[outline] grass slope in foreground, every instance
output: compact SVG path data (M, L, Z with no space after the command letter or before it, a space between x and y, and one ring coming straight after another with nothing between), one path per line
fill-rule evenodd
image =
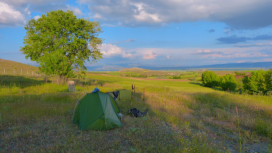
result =
M45 84L37 78L30 78L26 77L22 82L18 81L12 85L5 83L10 77L13 77L14 81L20 76L9 76L0 75L0 152L206 152L240 152L240 146L242 152L271 152L272 148L272 123L272 97L252 95L241 95L218 91L208 88L202 87L200 83L196 82L190 82L159 80L138 80L117 76L108 76L96 74L88 74L87 80L83 81L77 80L76 93L69 93L67 86L58 85L50 83ZM96 86L103 91L111 91L124 88L130 89L132 84L136 84L136 91L131 101L119 101L118 103L124 116L123 122L125 127L106 131L80 131L78 126L72 123L72 116L75 103L84 93L92 91ZM134 107L143 110L147 108L149 109L147 116L140 118L134 118L127 114L128 110ZM142 92L145 88L145 101L142 100ZM236 112L236 107L238 110L238 116Z

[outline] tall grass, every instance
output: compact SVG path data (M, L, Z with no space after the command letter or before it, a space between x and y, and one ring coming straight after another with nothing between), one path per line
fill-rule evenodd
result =
M110 152L223 152L246 151L249 149L261 152L269 151L269 144L271 144L271 127L272 117L271 98L263 96L245 95L232 94L203 87L197 82L192 82L149 80L138 80L131 78L93 74L87 76L86 81L77 81L76 88L77 92L71 93L66 85L58 85L50 83L36 82L42 78L31 78L23 85L19 83L11 85L0 83L0 152ZM91 91L96 87L105 92L113 91L119 89L130 89L132 84L136 84L136 91L131 101L118 101L118 104L124 116L123 122L125 127L115 129L108 131L80 131L78 127L71 122L74 106L79 97L85 93ZM149 109L147 116L140 118L134 118L127 114L128 110L135 107L141 110ZM142 92L145 88L145 101L142 100ZM242 142L248 148L240 148ZM239 117L237 117L236 108L239 108ZM256 150L256 146L263 149Z

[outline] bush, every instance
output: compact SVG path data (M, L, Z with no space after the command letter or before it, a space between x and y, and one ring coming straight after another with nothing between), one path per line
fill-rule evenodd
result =
M219 82L219 78L214 72L210 71L205 71L202 75L202 82L204 86L209 87L214 87L218 86Z
M249 90L252 93L256 93L260 92L265 93L270 90L272 89L272 82L271 84L272 78L272 71L267 71L260 70L252 72L250 77L246 76L244 76L243 80L244 88L245 90Z
M272 91L269 91L265 94L268 96L272 96Z
M147 78L147 75L145 74L136 74L138 73L134 74L136 73L132 73L130 74L126 74L126 77L130 77L143 78Z
M226 74L224 77L220 78L220 85L223 90L226 90L235 91L237 84L236 85L236 80L234 76L229 74Z
M181 79L181 76L173 76L172 79Z
M242 80L243 86L243 87L245 90L249 90L249 77L248 76L244 76Z
M245 73L240 73L242 72L235 71L235 75L238 76L243 76L247 74Z
M272 90L272 71L270 70L271 71L267 71L265 76L266 84L268 90Z

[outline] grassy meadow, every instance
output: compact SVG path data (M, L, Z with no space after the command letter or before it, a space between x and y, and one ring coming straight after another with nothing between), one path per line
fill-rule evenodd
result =
M73 79L76 83L76 88L77 92L68 92L68 85L58 85L53 83L55 78L50 78L46 84L42 76L5 74L0 73L0 152L130 152L134 153L139 152L257 152L271 152L272 148L272 96L251 95L225 92L215 89L207 88L202 86L201 82L188 80L139 78L121 76L123 72L93 73L89 72L85 79ZM86 92L90 92L96 87L105 92L112 91L119 89L130 89L133 83L136 87L136 91L132 96L131 101L117 101L122 113L124 116L122 121L124 125L122 128L117 128L107 131L80 131L78 126L72 123L72 118L74 107L78 99ZM141 118L134 118L128 114L128 110L135 107L142 111L148 108L149 110L146 116ZM145 91L145 98L143 101L143 91ZM34 69L34 67L30 67L29 70ZM234 73L229 71L225 73ZM216 73L224 73L219 71Z

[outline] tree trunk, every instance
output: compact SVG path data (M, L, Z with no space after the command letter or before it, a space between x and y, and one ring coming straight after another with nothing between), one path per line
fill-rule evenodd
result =
M44 78L45 83L49 82L48 81L48 77L46 75Z
M59 78L59 83L58 81L59 85L61 85L59 84L64 85L66 81L66 79L65 75L60 75Z

